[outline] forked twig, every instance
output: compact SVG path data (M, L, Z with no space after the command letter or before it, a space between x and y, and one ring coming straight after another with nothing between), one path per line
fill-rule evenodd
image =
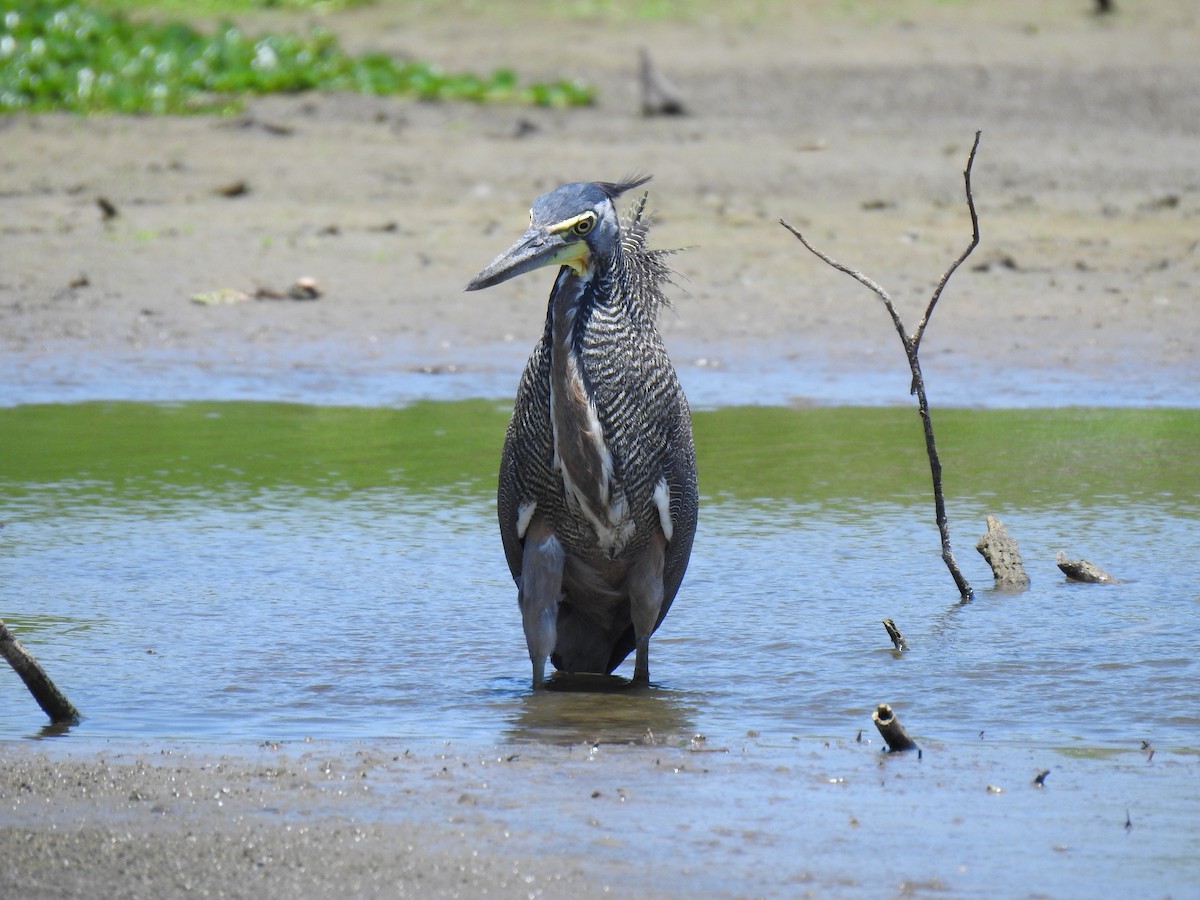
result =
M942 557L965 603L973 598L972 588L957 566L951 547L942 483L942 468L937 452L927 398L919 360L920 343L933 311L949 279L979 243L979 225L971 185L971 173L982 133L977 130L964 171L965 194L972 224L972 241L946 271L940 280L915 331L909 335L889 294L877 283L862 273L843 265L815 247L783 218L779 222L800 241L807 249L831 267L848 275L875 293L883 302L890 315L903 344L913 378L910 392L917 396L920 416L922 420L933 484L936 520L941 538Z
M920 343L931 315L949 279L979 244L980 238L978 217L974 203L971 185L971 176L974 162L980 139L981 132L977 130L964 171L965 192L972 226L972 240L945 272L936 287L925 312L912 337L914 352L919 350Z

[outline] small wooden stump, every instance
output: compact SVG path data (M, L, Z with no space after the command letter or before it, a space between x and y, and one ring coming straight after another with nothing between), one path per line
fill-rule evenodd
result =
M987 531L978 541L976 548L992 568L996 586L1010 588L1027 588L1031 580L1024 569L1017 542L1009 535L1002 522L996 516L988 515L986 519Z
M911 739L891 708L889 704L880 704L874 712L872 718L883 739L887 743L889 752L901 752L918 749L917 744Z
M1097 566L1083 559L1073 560L1067 559L1065 552L1060 550L1056 555L1056 562L1058 567L1066 576L1069 580L1090 583L1110 583L1115 580L1106 572Z
M897 652L904 652L907 648L907 644L905 639L900 631L891 618L885 618L882 622Z

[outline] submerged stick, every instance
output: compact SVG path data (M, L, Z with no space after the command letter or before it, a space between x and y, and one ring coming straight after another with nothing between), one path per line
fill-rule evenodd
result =
M978 541L976 548L992 569L997 587L1027 588L1031 580L1025 570L1016 540L1011 537L1003 524L996 516L990 514L986 517L987 531Z
M54 724L76 724L81 717L78 711L52 681L29 651L17 640L0 619L0 653L21 678L37 702Z
M918 749L917 744L911 739L891 708L889 704L880 704L871 716L882 737L887 744L890 752L902 752Z

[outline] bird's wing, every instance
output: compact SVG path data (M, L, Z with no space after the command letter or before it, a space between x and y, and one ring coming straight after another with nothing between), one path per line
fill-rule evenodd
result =
M690 413L684 400L681 412L673 429L663 459L661 476L666 482L670 497L669 508L671 535L665 550L663 581L663 599L655 626L656 631L669 611L686 571L692 547L698 516L698 483L696 475L695 454L690 423ZM630 623L613 643L607 669L610 674L636 648L636 634Z
M672 525L672 535L667 545L664 569L664 597L658 620L659 625L667 613L682 581L690 556L698 518L698 483L696 473L695 453L690 424L690 414L685 406L680 425L675 431L668 458L669 463L664 475L670 491L670 514Z
M538 493L537 485L529 482L549 478L548 471L553 452L549 415L549 350L544 339L532 352L520 381L501 456L497 494L497 515L506 559L514 580L518 580L522 570L523 546L523 524L527 525L527 505Z
M504 552L513 580L517 581L521 576L523 557L523 543L519 534L518 523L518 511L520 503L513 455L511 447L511 439L506 438L500 465L497 495L497 513Z

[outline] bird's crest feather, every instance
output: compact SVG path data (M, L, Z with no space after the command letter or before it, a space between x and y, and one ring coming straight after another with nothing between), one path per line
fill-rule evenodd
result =
M645 212L649 193L643 193L642 197L628 210L621 224L621 238L624 273L630 288L630 294L642 308L651 321L655 320L661 308L671 306L664 289L671 281L672 271L666 262L666 258L680 251L675 249L651 250L646 248L646 238L652 223L652 215ZM633 186L649 181L648 177L635 182Z
M632 173L620 182L596 182L595 184L607 195L610 200L614 200L624 193L647 183L652 179L653 175L643 175L639 173Z

